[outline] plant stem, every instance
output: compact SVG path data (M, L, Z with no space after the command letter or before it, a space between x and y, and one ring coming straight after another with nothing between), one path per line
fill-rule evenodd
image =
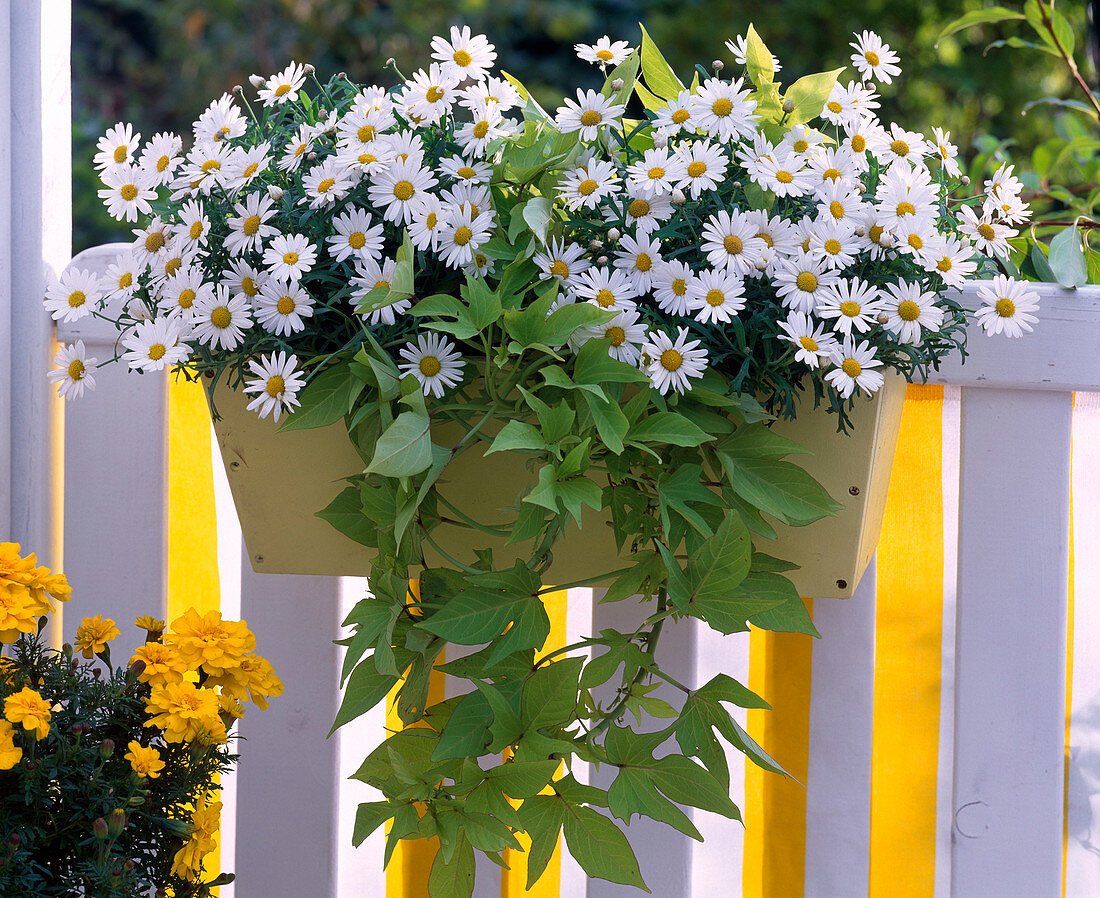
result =
M1054 4L1052 0L1049 8L1040 2L1038 7L1042 21L1077 85L1085 95L1096 114L1100 119L1100 104L1089 86L1081 74L1072 55L1068 52L1059 39L1053 25L1049 11L1053 9Z

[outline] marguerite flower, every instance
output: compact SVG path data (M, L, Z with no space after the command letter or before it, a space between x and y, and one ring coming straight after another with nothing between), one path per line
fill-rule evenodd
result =
M100 289L104 297L105 303L112 305L119 302L125 302L133 297L143 266L139 265L132 252L127 251L118 255L115 260L109 267L100 281Z
M140 142L140 133L135 134L131 124L119 122L107 131L105 135L97 141L97 152L93 158L93 164L96 169L101 171L114 165L127 164L131 162Z
M457 155L441 159L439 165L441 172L456 181L469 184L485 185L489 183L492 173L492 167L484 162L473 160L469 160Z
M888 317L884 325L886 329L896 334L901 342L917 345L922 341L923 330L938 331L943 319L943 310L935 305L936 296L934 292L921 290L921 284L899 280L894 284L888 284L880 292L883 308Z
M744 35L739 35L727 41L726 39L725 46L733 54L736 64L744 66L747 62L747 37ZM779 72L782 67L779 61L773 54L771 59L774 72Z
M846 268L852 264L860 248L851 225L828 218L815 221L810 232L809 249L810 256L830 269L837 270Z
M632 191L644 197L666 194L670 194L678 181L685 177L686 173L682 160L670 155L667 148L646 149L642 159L628 167L628 184Z
M213 294L196 301L192 309L193 338L214 349L219 348L229 350L236 348L243 340L244 332L252 326L252 304L240 295L233 296L226 285L218 285Z
M866 30L856 36L856 40L848 44L857 51L851 55L851 61L864 80L874 79L886 83L891 83L893 78L900 74L899 57L878 35Z
M665 260L657 265L652 278L652 287L655 301L661 310L670 315L682 316L688 313L692 287L696 276L693 270L684 262L677 260Z
M168 132L159 132L151 139L142 150L139 160L139 164L149 177L152 186L163 186L170 183L181 160L179 155L182 149L182 140L178 135Z
M721 210L708 218L701 232L701 251L706 253L708 261L713 267L725 269L742 276L754 273L766 247L765 241L757 235L757 229L754 223L737 210L730 212Z
M884 374L874 369L883 365L881 360L875 358L874 349L867 341L856 343L853 337L848 336L840 348L833 350L832 359L835 367L825 375L825 380L831 384L843 398L848 398L857 388L870 395L877 391L884 383Z
M781 260L777 265L773 279L777 294L786 307L806 313L813 311L827 289L839 281L839 273L830 270L823 263L816 260L808 253L802 251L797 256Z
M84 342L79 340L75 344L63 345L55 355L54 363L57 367L48 373L48 379L57 385L59 397L66 399L80 398L86 389L94 390L96 381L89 370L97 365L97 358L87 358Z
M331 220L336 234L326 238L329 254L337 261L342 261L352 255L362 259L380 258L383 245L383 227L381 223L375 224L369 213L354 206L349 206Z
M244 295L251 301L255 300L259 293L261 286L266 280L266 274L261 270L242 260L236 260L230 263L230 267L221 273L222 283L226 284L235 295Z
M211 227L210 221L201 202L197 201L189 201L182 206L178 214L179 216L180 226L177 232L194 248L205 246Z
M263 256L263 263L273 278L298 281L302 276L310 271L317 260L317 254L313 245L305 236L297 234L285 235L280 234L272 239Z
M210 141L218 142L244 135L247 125L247 120L229 93L224 93L221 97L213 101L194 123L193 128L195 142Z
M729 142L738 136L750 135L755 132L755 123L759 117L755 114L756 102L750 98L751 88L742 89L743 78L730 83L716 78L706 79L692 99L691 116L700 128L723 143Z
M559 238L552 238L546 252L536 254L532 260L545 277L556 277L562 286L571 286L576 276L588 269L592 263L585 257L584 249L580 245L567 242Z
M609 342L608 353L614 359L632 365L637 363L641 355L640 347L645 342L647 334L647 325L639 319L639 312L635 309L626 309L609 321L600 324L582 327L575 334L579 346L593 339L605 339Z
M791 311L785 321L778 322L781 332L777 335L778 339L792 343L796 348L795 359L812 368L820 367L823 362L829 360L839 345L832 334L826 332L824 323L814 321L811 316L799 311Z
M874 325L877 317L882 310L878 288L856 277L851 279L841 279L823 291L815 310L817 315L826 320L834 320L833 329L847 336L854 330L859 333L864 333Z
M412 217L415 206L421 196L439 183L429 169L422 168L420 162L413 158L399 160L377 173L369 188L369 197L374 206L383 209L384 220L403 225L408 224Z
M440 36L433 37L431 43L432 57L440 62L446 72L460 81L469 78L479 81L483 80L492 68L497 56L494 45L483 35L472 35L470 26L450 26L449 41Z
M755 170L750 172L750 178L762 187L780 197L805 195L814 189L816 180L814 172L806 166L805 157L790 151L776 150L768 156L759 158Z
M154 188L151 180L144 170L136 165L125 163L109 167L103 174L102 179L106 187L98 191L98 195L104 202L110 215L117 220L136 221L139 214L149 214L152 210L149 200L157 200L157 192Z
M929 253L929 270L939 274L947 286L961 288L967 279L974 275L978 264L973 260L974 248L969 242L955 237L941 237L934 244Z
M727 157L719 146L709 141L701 141L676 147L675 154L684 167L685 175L676 183L677 187L688 192L696 200L704 191L717 189L718 185L724 178L728 163Z
M877 154L880 160L885 166L901 161L917 167L923 167L923 157L932 153L932 148L920 133L905 130L895 123L891 123L889 132L886 136L887 140Z
M689 379L701 377L706 368L708 357L707 350L701 346L699 340L688 340L687 328L679 328L676 339L672 339L662 331L653 331L648 342L642 346L642 360L645 364L645 371L654 387L664 396L670 389L681 394L689 389Z
M246 252L261 250L265 239L279 234L279 229L266 223L275 213L273 201L267 193L257 191L248 195L243 202L234 205L233 210L235 214L228 217L227 222L229 233L225 239L224 245L231 255L241 255Z
M203 270L199 265L185 266L174 275L166 279L161 288L160 295L160 305L170 317L182 318L181 326L189 325L195 301L209 299L213 295L214 285L203 282Z
M420 334L415 343L410 342L398 352L405 361L398 364L403 374L412 374L421 385L423 393L427 396L442 397L445 391L461 382L465 362L450 341L440 334L431 332Z
M1010 248L1007 240L1015 236L1017 231L1002 223L992 220L990 215L984 214L979 218L970 206L962 206L958 220L958 230L972 240L977 250L986 255L1007 258Z
M646 293L650 289L654 267L662 261L659 242L641 234L637 240L629 235L624 235L620 242L621 249L615 255L614 266L630 275L639 294Z
M247 149L236 147L227 167L225 181L225 186L228 191L233 192L239 191L250 184L268 168L271 160L270 151L270 146L266 141L257 146Z
M580 139L584 141L594 141L600 129L613 125L616 119L625 112L625 105L614 103L608 98L594 90L584 91L578 88L576 102L566 96L564 105L557 110L555 121L560 131L567 133L578 131Z
M448 213L445 227L440 237L440 256L445 263L453 268L460 268L472 262L474 251L489 239L492 232L493 215L491 211L486 211L476 214L467 203Z
M608 66L618 66L629 57L633 50L628 41L622 40L612 42L609 36L605 35L591 45L580 43L575 44L574 49L579 59L589 62L604 68Z
M257 394L246 408L250 411L257 411L261 419L270 414L277 423L283 411L299 405L296 395L305 383L303 375L297 371L297 359L295 355L288 355L284 350L267 356L263 356L260 361L249 361L249 368L257 378L245 382L244 392Z
M594 159L567 171L558 184L562 197L568 209L575 211L584 208L593 208L603 198L614 194L619 190L620 180L612 163Z
M988 335L1004 333L1008 337L1020 337L1025 332L1031 332L1038 319L1033 313L1038 310L1038 294L1027 288L1026 284L1002 275L993 277L992 285L978 287L977 294L984 304L975 312L975 317Z
M657 111L653 126L667 134L671 134L681 131L694 131L697 126L691 116L692 96L690 91L685 89L680 92L674 100L669 101L667 105Z
M632 278L622 270L592 267L578 276L573 286L574 293L577 297L588 301L607 311L620 311L637 307L635 300L639 292Z
M44 301L45 308L55 321L71 322L87 316L99 304L101 297L99 278L91 271L73 268L66 268L58 279L48 287Z
M351 171L337 159L330 157L303 175L303 186L311 209L333 204L347 195L358 179L358 173L353 177Z
M355 264L356 277L352 278L349 283L353 289L349 300L356 308L372 290L391 289L396 263L395 259L382 259L381 266L375 259L357 260ZM365 314L369 324L376 325L380 323L387 324L395 323L397 315L405 313L412 305L412 299L401 299Z
M421 124L431 124L437 122L449 112L457 96L455 90L460 76L448 72L437 63L431 63L428 71L419 70L408 80L401 96L401 104L406 115Z
M255 302L255 313L257 322L267 331L276 335L285 336L302 331L305 327L304 318L313 317L313 299L298 282L275 280L269 280L260 288L260 293Z
M292 61L285 69L267 80L264 87L258 91L258 95L265 106L270 107L296 101L298 97L299 90L304 86L307 76L307 71L304 66L296 62Z
M129 368L145 372L162 370L166 367L170 368L186 359L189 350L187 346L181 342L182 332L178 323L170 318L164 317L139 322L130 334L122 338L122 345L128 350L122 356L122 360L127 362Z
M730 270L706 270L700 271L690 287L688 308L700 322L707 323L728 323L745 305L744 278Z
M959 148L950 142L950 132L938 127L933 127L933 141L943 169L951 177L958 178L962 174L960 165L957 158Z

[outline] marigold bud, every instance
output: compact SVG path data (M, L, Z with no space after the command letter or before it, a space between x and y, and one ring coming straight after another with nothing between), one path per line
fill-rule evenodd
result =
M117 837L125 827L127 822L126 812L120 808L116 808L110 813L108 823L108 832L110 836Z
M115 749L115 745L114 741L108 738L101 741L99 748L99 751L101 758L106 759L110 758L114 753Z
M93 822L93 833L95 838L99 840L105 840L108 836L108 826L107 822L104 818L100 817Z
M8 838L8 845L14 850L19 848L22 843L21 835L17 832L12 832Z
M63 655L67 660L71 661L74 655L74 650L73 646L69 643L64 643L62 649Z
M128 678L131 682L139 678L146 669L147 665L145 661L141 659L137 659L130 665L128 673Z
M611 88L615 91L621 91L625 85L624 80L620 78L615 78L611 83Z

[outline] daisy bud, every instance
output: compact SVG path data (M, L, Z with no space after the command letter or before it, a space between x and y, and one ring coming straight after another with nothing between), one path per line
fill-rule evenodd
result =
M593 251L597 251L603 247L603 242L598 239L592 239L589 244L589 249Z
M311 64L307 63L304 67L304 70L307 75L312 75L315 71L315 67Z
M607 236L610 241L614 242L618 241L621 237L621 232L616 228L611 228L608 232Z
M22 843L22 839L19 833L13 831L7 840L9 845L13 850L19 848Z
M101 840L105 840L108 836L108 826L106 820L101 817L93 821L93 833L96 839Z
M349 80L347 74L342 71L337 74L338 80L347 81Z
M884 313L880 313L876 319L880 324L885 325L889 320L889 316Z
M621 91L624 86L624 81L620 78L615 78L611 83L611 88L615 91Z
M971 184L971 180L969 176L964 175L961 180L961 182L964 186L968 186Z
M238 96L243 95L243 87L240 85L234 85L231 90L232 93Z
M394 67L396 62L394 57L389 57L385 63L385 67Z
M127 821L125 811L119 807L111 811L108 821L108 832L110 836L117 837L125 827Z
M782 109L784 113L789 114L794 111L794 102L790 99L786 99L782 105Z
M854 230L855 235L861 237L865 236L866 232L863 227L859 227Z
M253 87L257 89L263 87L266 83L266 79L262 76L258 74L251 74L248 80Z
M317 156L316 152L310 152L307 156L307 158L311 161L316 160Z
M268 187L268 196L274 201L279 201L283 196L283 190L276 186L272 185Z
M667 147L668 143L668 137L664 134L656 134L653 139L654 147L658 149L663 149Z
M734 181L733 183L733 187L739 189L743 186L741 181Z
M674 205L681 206L686 202L686 196L680 189L676 189L672 192L671 201Z
M608 257L605 255L601 255L596 260L598 265L606 265L608 262Z
M714 59L711 64L716 73L721 71L724 67L724 62L719 59Z
M114 753L115 749L115 745L114 741L108 738L103 740L100 744L99 751L101 758L106 759L110 758Z

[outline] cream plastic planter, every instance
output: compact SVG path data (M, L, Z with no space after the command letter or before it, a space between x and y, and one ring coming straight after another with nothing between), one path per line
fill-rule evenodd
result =
M214 425L252 567L256 572L358 576L367 576L374 551L349 539L316 515L346 486L344 478L361 472L365 465L351 444L342 422L320 429L280 432L277 425L246 410L247 398L222 384L215 390L214 403L221 417ZM814 454L791 457L822 483L833 497L846 505L838 515L801 528L781 528L778 541L760 540L758 549L802 565L790 575L803 597L850 597L873 554L880 531L905 390L904 380L893 375L873 401L858 403L853 415L854 435L836 434L835 417L812 413L774 426L785 436L813 450ZM520 454L497 453L487 459L473 449L456 457L439 482L446 499L485 523L504 523L502 509L515 503L517 495L535 482L535 474ZM572 526L555 547L554 561L544 580L548 583L567 583L620 566L608 514L585 509L583 531ZM476 531L443 524L432 534L446 553L469 562L480 535ZM530 542L496 553L496 563L510 565L514 559L530 557ZM429 550L427 560L431 565L444 561Z

